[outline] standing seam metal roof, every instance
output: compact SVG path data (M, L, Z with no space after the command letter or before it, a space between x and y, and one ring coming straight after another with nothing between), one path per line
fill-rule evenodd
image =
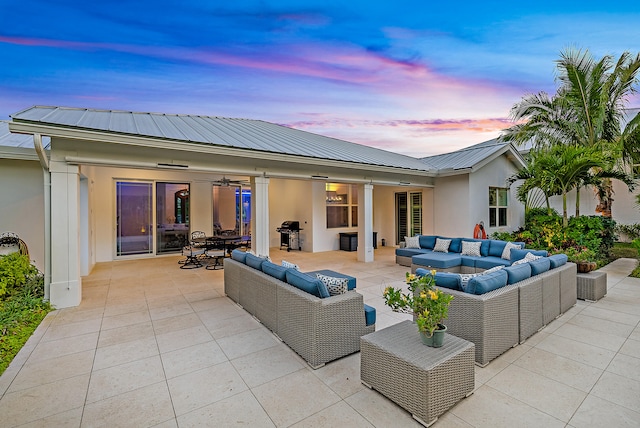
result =
M29 122L130 135L141 136L235 148L316 158L429 172L434 172L429 163L412 157L303 131L259 120L241 119L188 115L172 115L157 113L145 113L46 106L35 106L10 116L14 122Z
M22 148L26 148L33 149L34 145L33 136L31 135L20 134L10 133L8 125L9 122L4 120L0 120L0 146L4 146ZM43 145L45 149L49 149L50 142L48 138L43 138Z
M421 159L433 167L440 171L445 170L457 170L470 169L492 155L504 149L510 143L500 142L496 139L487 141L453 152L427 157Z

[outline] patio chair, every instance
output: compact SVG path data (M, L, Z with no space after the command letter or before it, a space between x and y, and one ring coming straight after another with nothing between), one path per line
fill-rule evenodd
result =
M26 244L23 240L18 237L18 235L12 232L5 232L0 235L0 255L5 255L17 252L23 255L29 256L28 248Z
M206 234L202 231L193 231L191 234L191 239L188 245L184 246L181 253L187 258L182 261L180 268L183 269L190 269L202 267L203 265L201 261L205 256L206 246Z
M223 261L225 257L225 242L221 239L211 238L207 240L207 244L205 252L208 262L205 269L210 270L216 270L219 268L223 268Z

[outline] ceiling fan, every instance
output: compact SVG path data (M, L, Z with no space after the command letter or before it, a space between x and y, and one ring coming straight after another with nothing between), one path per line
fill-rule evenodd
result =
M219 180L213 181L213 185L227 187L231 185L236 186L242 185L245 186L249 184L245 181L241 180L233 180L229 179L224 176Z

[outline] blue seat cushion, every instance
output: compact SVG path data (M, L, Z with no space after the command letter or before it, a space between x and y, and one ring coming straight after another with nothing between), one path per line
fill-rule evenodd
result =
M240 262L244 264L245 262L246 257L247 253L244 251L240 251L242 250L234 249L231 254L231 258L236 261Z
M428 249L432 250L435 245L436 240L437 236L433 235L420 235L419 238L420 247L423 249Z
M289 269L279 265L278 265L268 261L263 261L261 268L262 272L275 278L286 282L286 271Z
M550 261L548 257L542 257L542 258L528 262L528 263L531 267L532 276L540 274L549 270L550 268Z
M512 249L511 252L511 257L510 259L511 263L515 262L515 261L523 259L527 253L531 253L536 256L547 257L549 253L545 250L518 249Z
M463 291L472 294L480 295L498 289L507 285L508 275L503 268L497 271L477 276L472 278L468 281L467 285Z
M330 296L327 287L323 282L316 278L293 269L288 269L286 273L286 282L291 285L301 290L321 298L326 298Z
M319 270L306 273L315 278L317 273L327 276L337 278L344 278L348 279L348 290L352 290L356 288L356 278L354 277L337 272L327 269L323 270Z
M481 256L488 256L490 241L491 240L485 239L480 239L462 238L462 242L466 241L469 242L481 242L480 251Z
M431 252L433 253L414 256L412 258L412 263L417 265L424 266L428 266L443 269L455 267L461 265L461 258L460 254L445 253L437 252Z
M565 254L556 254L549 257L550 265L551 269L553 269L561 266L567 263L569 257Z
M507 271L508 277L507 284L513 284L531 277L532 273L531 270L531 266L527 263L523 263L523 264L505 267L503 270Z
M436 286L456 290L462 290L461 285L461 279L460 275L456 273L442 272L437 272L435 276L435 282ZM415 273L418 273L419 268Z
M247 265L257 270L261 270L261 266L265 259L261 257L259 257L253 254L247 253L245 259L246 266Z
M366 304L364 304L365 320L365 322L367 326L374 325L376 321L376 309Z
M496 256L486 256L488 257L483 257L477 260L476 261L476 268L482 269L486 270L496 266L509 266L511 261L503 259L499 256L495 257Z
M478 261L483 259L485 257L480 257L464 255L461 255L461 265L463 266L472 267L476 267Z
M398 248L394 251L397 256L410 257L417 255L431 253L432 251L428 249L403 248Z

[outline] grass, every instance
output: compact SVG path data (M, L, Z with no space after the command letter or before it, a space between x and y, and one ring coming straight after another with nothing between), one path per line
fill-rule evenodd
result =
M633 258L640 259L640 255L637 248L630 243L616 242L610 251L611 262L612 261L619 258ZM637 278L640 278L640 264L629 276Z

